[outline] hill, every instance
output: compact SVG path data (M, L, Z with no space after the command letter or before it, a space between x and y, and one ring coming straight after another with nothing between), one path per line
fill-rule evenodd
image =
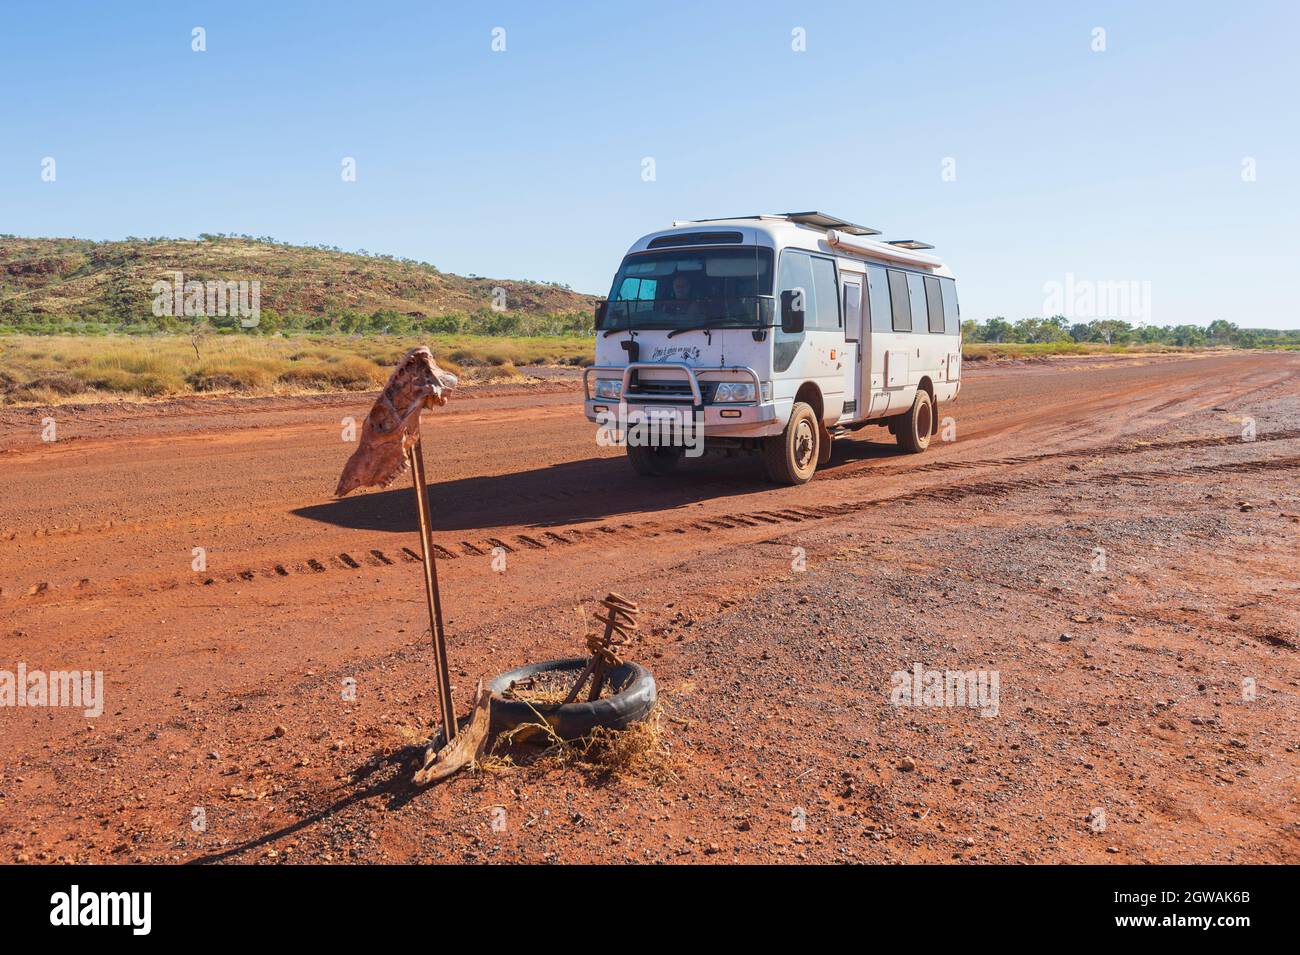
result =
M557 284L466 276L442 272L429 263L333 248L294 246L263 238L205 235L196 240L158 238L109 241L0 237L0 324L22 331L180 331L189 325L189 319L154 315L155 282L170 281L178 270L188 282L260 282L261 331L296 330L355 333L364 331L517 334L551 334L589 330L594 299ZM504 289L504 308L493 309L495 289ZM214 326L238 326L238 320L213 319Z

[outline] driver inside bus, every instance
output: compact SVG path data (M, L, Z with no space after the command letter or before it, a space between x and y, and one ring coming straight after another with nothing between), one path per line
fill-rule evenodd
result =
M674 277L671 288L673 297L665 305L665 311L670 314L697 317L701 314L701 304L695 295L693 283L687 275L679 272Z

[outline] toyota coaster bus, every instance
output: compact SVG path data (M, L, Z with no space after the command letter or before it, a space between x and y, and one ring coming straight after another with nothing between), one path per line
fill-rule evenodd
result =
M780 483L803 484L829 459L833 437L872 424L886 426L908 452L923 452L938 429L938 405L956 398L961 386L961 335L955 282L949 269L921 241L872 239L880 232L823 213L809 212L679 222L636 240L622 261L607 299L596 305L596 362L583 373L587 419L617 430L633 468L642 475L667 474L686 453L707 450L748 451L761 455L769 478ZM672 441L623 440L632 423L671 421Z

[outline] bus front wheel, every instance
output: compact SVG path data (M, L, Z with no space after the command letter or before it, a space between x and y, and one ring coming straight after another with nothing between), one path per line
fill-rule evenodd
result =
M803 402L795 402L788 425L781 434L764 439L763 454L765 469L769 478L777 483L792 485L804 484L812 478L817 466L820 453L821 427L811 406Z

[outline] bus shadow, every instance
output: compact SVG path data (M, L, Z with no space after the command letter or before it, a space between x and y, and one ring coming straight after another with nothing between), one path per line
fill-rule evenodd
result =
M864 461L893 459L906 455L895 439L886 432L881 432L883 438L878 435L842 437L835 442L830 463L822 468L827 471L833 471L836 466Z
M549 527L607 519L617 516L666 511L701 502L773 488L764 478L757 458L718 459L711 456L685 462L672 474L656 478L638 477L621 456L562 463L508 474L464 478L432 483L429 487L433 531L455 531L498 526ZM292 510L295 516L341 528L399 533L419 532L411 485L400 483L387 490L356 493L348 497ZM398 482L410 482L409 472Z

